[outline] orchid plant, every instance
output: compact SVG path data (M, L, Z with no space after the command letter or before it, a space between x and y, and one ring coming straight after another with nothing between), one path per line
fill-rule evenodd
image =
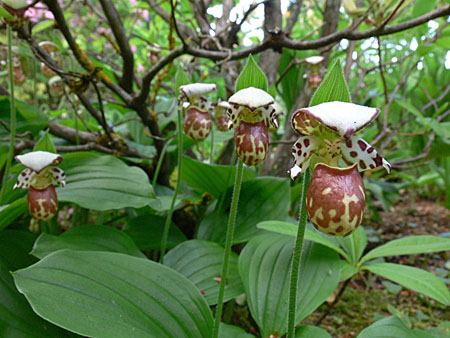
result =
M365 141L354 134L370 124L379 114L381 110L351 103L335 101L297 110L292 117L292 126L301 136L293 146L292 151L294 158L294 164L290 171L292 180L308 168L314 157L316 164L313 177L306 198L306 209L311 222L319 231L330 235L349 236L361 223L365 205L365 189L359 171L371 169L382 166L390 173L391 168L390 164L378 154L376 150Z
M323 64L325 60L325 58L321 56L312 56L304 59L304 61L308 67L309 74L308 77L308 82L309 86L312 90L316 90L320 85L323 79L323 78L320 72L320 68Z
M34 218L47 221L54 217L58 208L58 200L54 184L65 186L65 175L64 171L56 166L63 161L63 156L44 151L35 151L22 155L15 156L18 162L26 167L19 175L13 189L19 188L28 189L27 199L29 212Z
M213 108L213 104L202 95L212 92L217 89L217 84L211 84L193 83L179 87L180 97L180 105L186 112L183 125L186 135L191 139L200 141L205 139L210 135L212 123L209 110Z
M228 99L230 106L227 111L229 120L229 128L235 128L234 139L238 156L248 166L261 164L265 159L267 155L268 145L268 128L278 128L278 123L276 118L277 114L273 97L263 90L258 88L248 87L237 92Z

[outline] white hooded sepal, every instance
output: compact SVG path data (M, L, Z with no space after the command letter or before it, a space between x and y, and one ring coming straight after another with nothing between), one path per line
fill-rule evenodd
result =
M382 157L381 157L373 147L363 139L356 136L352 136L341 144L341 150L344 160L349 163L356 163L359 171L363 171L376 168L382 166L390 173L391 169L391 165Z
M215 84L194 83L192 84L191 84L180 86L179 91L183 95L188 98L199 96L209 93L217 89L217 85Z
M327 102L314 106L300 109L300 110L330 129L335 131L341 136L348 139L351 135L367 126L369 124L377 117L380 112L379 108L373 108L346 102L335 101L331 102Z
M19 155L15 157L18 162L28 168L29 168L37 173L48 167L57 165L62 162L63 158L61 155L48 152L44 151L35 151L23 155Z
M244 89L240 90L230 97L228 101L231 105L235 105L244 106L251 110L255 110L257 108L270 105L274 103L274 100L272 96L266 92L264 90L252 87L249 87Z

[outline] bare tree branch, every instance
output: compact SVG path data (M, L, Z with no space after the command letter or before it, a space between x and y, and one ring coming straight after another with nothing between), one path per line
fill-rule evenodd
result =
M101 5L106 16L112 31L120 49L122 60L123 58L122 76L119 82L122 88L129 93L131 93L133 89L134 67L134 58L133 53L129 44L124 27L117 11L114 5L111 0L100 0Z

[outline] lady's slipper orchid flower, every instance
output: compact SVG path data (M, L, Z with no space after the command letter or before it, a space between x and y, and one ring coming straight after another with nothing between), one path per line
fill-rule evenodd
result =
M217 127L220 131L228 131L229 129L228 127L229 121L227 113L227 110L230 106L228 102L226 101L221 101L216 105L215 110L214 120Z
M180 95L180 104L186 111L183 124L186 135L192 139L197 140L203 140L207 138L211 131L211 127L212 123L209 111L213 106L203 95L211 92L217 89L217 84L209 84L193 83L195 84L184 85L179 88Z
M263 90L251 87L239 91L228 99L230 106L227 111L229 119L229 128L235 128L234 139L236 145L237 153L241 160L247 165L257 165L263 162L267 155L268 143L268 128L278 128L278 123L276 117L277 115L272 96Z
M50 220L56 214L58 206L58 201L55 189L53 184L65 185L65 174L63 170L56 167L64 159L59 155L44 151L36 151L22 155L16 156L16 160L26 167L19 175L16 183L13 188L30 188L27 195L28 207L32 216L38 219L46 221Z
M305 58L304 61L308 66L309 70L308 82L309 86L312 90L316 90L320 85L323 79L322 75L320 73L320 68L324 61L324 57L320 56L310 56L312 57Z
M364 128L378 116L379 109L362 106L351 103L334 101L320 104L316 106L301 109L294 113L292 120L292 125L295 130L302 135L293 146L292 151L294 158L294 164L290 171L291 178L295 179L301 172L307 169L315 154L317 164L308 191L306 201L306 208L312 224L320 231L331 235L347 236L355 230L361 222L365 204L365 192L361 177L358 172L382 166L390 173L391 168L390 164L378 154L372 146L362 139L353 134ZM346 165L346 169L338 167L340 163Z
M47 51L51 56L58 64L60 63L58 55L57 55L60 51L57 45L50 41L43 41L39 43L39 46ZM45 64L41 62L41 70L45 77L50 78L56 75L56 73L49 67Z

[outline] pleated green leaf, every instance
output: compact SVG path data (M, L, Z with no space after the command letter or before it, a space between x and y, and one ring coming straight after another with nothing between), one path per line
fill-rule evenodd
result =
M302 326L296 329L295 332L295 338L313 338L311 337L318 338L332 338L330 334L324 329L319 327L308 325L306 326Z
M205 297L209 305L216 305L219 291L219 280L216 279L220 277L224 251L223 247L216 243L200 240L190 240L179 245L167 253L165 257L164 263L168 266L184 275L193 282ZM238 255L232 252L230 258L230 263L227 278L225 291L224 302L225 302L245 292L239 275L238 266Z
M135 338L146 337L210 337L212 329L213 321L211 312L204 298L192 282L177 272L156 262L117 253L61 250L47 256L39 262L27 268L15 272L13 276L17 287L25 296L38 315L62 327L85 336L115 338L131 337Z
M236 92L240 90L245 88L252 87L258 88L267 91L268 87L267 79L264 73L258 65L251 54L248 57L247 62L245 66L237 80L236 85Z
M13 230L5 230L0 233L0 336L3 338L30 338L69 337L74 335L44 320L34 313L30 305L25 298L16 288L11 273L11 271L28 266L36 262L36 259L28 254L32 246L36 236L28 232L17 231Z
M139 249L143 250L154 249L160 249L164 225L166 221L166 216L150 215L145 214L129 219L123 230L127 234L134 240ZM171 223L167 240L167 248L172 248L181 243L187 240L186 237L176 224Z
M46 130L44 134L36 143L33 149L33 151L45 151L53 153L57 153L56 149L53 143L49 134L48 130Z
M247 241L255 235L264 231L256 228L257 224L263 221L276 219L283 220L288 217L288 212L290 199L289 190L289 182L286 178L264 177L260 177L243 182L239 199L238 211L234 236L234 243L239 243ZM225 239L230 205L231 205L232 187L227 190L223 203L215 202L209 207L205 216L199 226L197 236L198 238L222 243Z
M277 330L280 337L287 331L288 303L288 293L290 269L295 238L274 234L266 234L252 238L244 248L239 257L239 270L246 293L251 314L260 329L262 337L268 337ZM304 245L298 284L296 323L298 323L325 301L330 294L335 290L338 284L340 267L338 255L335 251L309 241L305 241Z
M229 187L233 186L236 168L235 166L213 165L204 163L194 160L186 156L183 159L183 168L181 176L181 179L188 184L196 191L202 192L207 192L216 198L217 198ZM243 176L243 182L256 177L256 175L251 171L247 169L244 169Z
M344 76L342 67L339 59L337 59L333 65L329 69L323 81L312 97L310 104L310 106L314 106L326 102L336 101L351 102L351 96L346 82Z
M10 224L17 218L28 211L27 203L27 199L25 198L20 198L11 203L11 204L3 206L2 207L0 211L0 230L1 230L6 227Z
M65 187L57 189L58 199L61 201L73 202L87 209L100 210L119 209L127 207L139 208L148 205L155 197L153 189L146 174L142 169L135 167L130 167L117 158L109 155L101 155L93 153L80 152L64 155L64 160L60 166L65 171L67 178Z
M401 285L430 297L446 305L450 305L450 292L444 282L436 276L427 271L414 267L391 263L376 263L372 264L368 264L362 267L363 268Z
M370 326L364 329L356 338L438 338L434 335L425 331L409 329L398 317L392 316L380 320L376 322Z
M298 229L298 225L292 223L280 221L272 221L265 221L257 224L257 228L289 236L296 237ZM312 241L319 244L323 245L332 249L344 257L349 257L338 245L324 237L327 235L320 235L316 230L305 229L305 239Z
M446 238L437 236L425 235L420 236L411 236L393 240L372 250L364 256L361 260L362 263L378 257L397 255L405 255L427 253L450 250L450 238Z
M225 324L221 322L220 324L219 331L219 337L222 338L255 338L255 336L244 331L242 328L232 325Z
M70 249L80 251L104 251L121 253L143 258L145 256L137 247L131 238L123 232L111 227L105 226L100 226L91 225L87 226L76 227L58 236L42 233L37 240L32 250L31 254L41 259L53 252L64 249Z

